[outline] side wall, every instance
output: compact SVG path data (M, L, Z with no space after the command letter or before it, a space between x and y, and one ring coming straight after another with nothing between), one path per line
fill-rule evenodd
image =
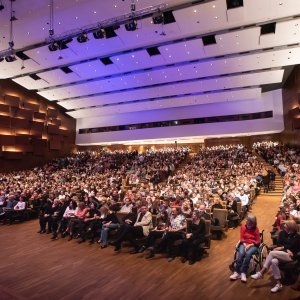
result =
M300 65L296 66L286 82L283 89L283 97L284 119L285 130L282 134L282 141L285 143L297 144L300 145Z
M64 113L61 108L32 92L26 90L20 86L9 80L0 80L0 172L25 169L40 165L51 159L58 157L70 152L75 146L75 133L76 121Z

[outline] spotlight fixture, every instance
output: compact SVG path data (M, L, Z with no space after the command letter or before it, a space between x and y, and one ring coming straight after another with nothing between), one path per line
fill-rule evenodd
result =
M54 42L49 45L48 46L49 51L53 52L54 51L58 50L59 46L57 42Z
M77 41L80 43L84 43L88 41L89 39L87 34L86 33L82 33L84 34L80 34L77 38Z
M125 24L125 29L128 31L135 31L137 28L137 21L135 20L131 20Z
M105 33L103 29L99 29L93 32L93 37L96 39L100 39L104 38Z
M4 61L4 57L0 57L0 62Z
M9 55L5 57L6 62L12 62L16 61L16 57L13 55Z
M153 24L163 24L164 22L164 15L162 13L159 13L155 14L152 16Z
M63 40L58 41L54 41L50 44L48 46L49 51L53 52L54 51L67 49L68 48L67 44L71 42L72 42L73 39L72 38L68 38Z
M0 11L1 11L5 8L1 0L0 1Z

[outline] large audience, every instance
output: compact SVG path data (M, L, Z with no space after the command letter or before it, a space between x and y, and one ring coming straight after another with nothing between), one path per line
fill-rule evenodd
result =
M229 220L231 216L236 220L229 224L234 228L238 219L237 202L241 202L244 214L251 203L250 191L258 188L257 181L258 175L263 171L263 164L256 162L255 156L242 145L236 146L224 146L202 149L195 155L189 155L190 148L166 148L158 150L148 150L144 153L121 151L111 152L107 151L81 152L50 162L43 166L30 170L5 174L0 174L1 216L4 222L12 223L14 219L20 217L22 211L28 210L32 213L36 212L39 217L40 226L39 233L53 233L52 239L58 238L58 232L64 237L68 235L70 240L76 237L80 237L79 243L89 239L92 244L96 240L100 241L102 247L107 247L109 232L117 228L125 230L119 223L125 220L125 224L133 225L140 210L145 207L152 215L156 215L158 220L165 218L164 223L170 225L171 218L177 214L186 224L186 218L193 218L193 212L198 211L200 217L210 218L209 210L228 208ZM124 220L113 217L117 210L124 214ZM116 249L120 248L120 243L116 243ZM182 234L186 225L180 231ZM126 240L130 239L127 233Z
M189 148L166 148L158 150L149 149L144 153L121 151L94 151L80 152L53 161L31 170L0 174L0 217L3 222L10 224L16 219L28 217L24 212L38 215L40 228L38 232L50 234L52 240L66 237L70 240L77 238L79 244L88 241L92 244L97 241L102 249L108 247L110 240L116 252L121 249L125 240L133 247L130 253L141 253L148 249L147 259L154 257L157 252L166 252L170 262L179 254L183 263L187 261L192 265L205 252L198 248L206 241L206 228L204 220L209 220L214 225L218 226L218 219L214 218L214 210L227 208L229 227L235 228L251 207L253 198L262 188L266 193L274 189L276 169L283 178L284 187L280 208L274 224L274 243L278 242L278 237L286 220L292 220L299 223L300 217L300 171L299 162L300 148L290 147L271 142L254 143L253 149L249 150L242 145L230 146L217 146L209 148L200 148L197 153L191 154ZM266 166L261 160L257 159L258 155L264 158L271 167ZM246 281L247 266L242 269L244 274L242 280ZM235 273L234 278L239 278L239 273ZM279 281L276 292L281 288ZM249 224L255 222L250 218Z

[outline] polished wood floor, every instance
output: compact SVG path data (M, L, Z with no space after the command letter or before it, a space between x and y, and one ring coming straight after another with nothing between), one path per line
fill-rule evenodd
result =
M234 246L239 237L239 229L229 230L226 237L221 241L213 241L209 256L194 265L183 264L177 259L170 263L164 258L159 255L150 261L144 259L145 254L129 255L129 248L123 248L120 253L114 253L112 248L101 250L98 246L85 244L78 245L76 241L69 242L64 239L51 241L50 236L37 234L38 226L37 219L22 224L6 225L0 225L0 300L21 299L106 299L218 299L300 299L300 293L286 286L276 295L271 295L270 288L273 283L269 275L259 281L249 280L245 285L239 281L233 282L229 281L230 272L228 266L232 260ZM279 196L263 195L256 200L252 211L257 215L259 228L266 230L266 241L269 242L269 233L279 202Z

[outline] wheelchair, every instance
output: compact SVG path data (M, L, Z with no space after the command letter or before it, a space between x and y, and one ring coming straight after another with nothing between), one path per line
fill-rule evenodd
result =
M263 241L263 237L264 229L260 234L260 239L261 241L257 251L253 254L249 265L248 274L249 275L255 274L257 272L261 269L262 269L264 262L268 254L268 248L266 244L265 245ZM240 245L240 241L239 240L235 247L234 252L234 257L233 261L229 266L230 271L233 272L235 271L236 263L239 254L238 250Z

